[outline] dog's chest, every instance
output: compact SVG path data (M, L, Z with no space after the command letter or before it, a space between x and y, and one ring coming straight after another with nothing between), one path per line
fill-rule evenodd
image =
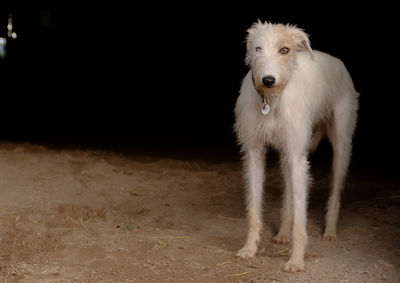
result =
M262 121L262 125L260 134L267 143L277 148L280 148L283 141L284 141L286 134L286 127L282 120L282 117L272 112L267 115L264 115L261 117Z

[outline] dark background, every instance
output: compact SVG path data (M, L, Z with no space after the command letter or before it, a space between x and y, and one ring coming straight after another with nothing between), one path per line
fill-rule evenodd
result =
M244 66L246 29L256 20L296 24L309 34L313 48L327 52L343 60L354 80L356 89L361 93L360 102L359 121L354 142L353 166L396 177L398 154L398 89L394 86L398 80L398 72L394 66L398 65L398 24L393 12L398 8L383 5L379 8L365 5L351 6L325 3L316 5L294 7L282 1L274 6L270 4L244 9L243 2L236 6L190 5L163 6L157 3L124 5L110 4L69 4L25 6L16 5L0 6L0 34L5 35L8 13L12 12L18 39L8 42L6 58L0 62L0 107L1 139L42 143L62 143L68 145L99 146L134 148L146 144L148 149L166 146L187 147L193 151L219 148L237 152L232 131L234 105L242 80L248 69ZM318 153L324 158L331 153L326 142Z

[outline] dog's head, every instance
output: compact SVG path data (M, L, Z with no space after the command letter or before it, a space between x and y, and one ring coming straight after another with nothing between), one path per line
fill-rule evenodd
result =
M308 51L312 57L312 51L308 36L303 30L291 25L264 23L259 21L253 24L251 28L247 30L248 34L246 42L247 44L246 64L252 69L253 83L258 93L262 96L269 98L277 95L282 92L288 81L292 71L296 63L296 52L301 51Z

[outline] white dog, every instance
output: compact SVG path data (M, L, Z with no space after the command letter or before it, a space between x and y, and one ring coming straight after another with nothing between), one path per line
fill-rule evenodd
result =
M300 271L304 269L304 254L307 241L306 226L307 198L309 183L308 153L316 148L320 140L326 134L333 148L333 177L330 197L327 205L326 224L323 240L336 240L336 227L340 204L340 197L351 155L352 137L356 125L359 95L355 90L351 78L344 65L340 60L322 52L311 49L308 36L296 26L258 22L248 30L246 63L251 69L244 78L235 109L236 120L235 128L244 158L244 166L247 185L247 204L249 227L246 243L243 248L238 251L237 256L244 258L253 257L257 250L262 224L262 201L264 177L265 159L268 145L280 151L285 187L280 229L273 241L280 243L288 243L291 236L292 244L290 258L285 267L286 272Z

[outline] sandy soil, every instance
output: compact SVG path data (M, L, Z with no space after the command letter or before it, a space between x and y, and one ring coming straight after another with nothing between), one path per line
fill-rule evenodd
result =
M244 242L246 225L240 166L237 160L219 158L175 159L143 154L126 154L96 150L51 149L36 145L7 143L0 143L0 282L259 282L400 282L400 276L400 204L399 183L386 181L378 176L352 171L344 197L339 228L339 239L335 242L323 242L321 238L328 183L327 172L328 166L313 166L314 183L310 200L308 229L309 241L306 256L306 271L294 274L283 272L283 266L288 257L288 246L274 244L271 240L278 227L281 183L278 167L273 162L269 163L267 192L265 198L265 226L259 252L255 258L250 260L237 259L234 255Z

